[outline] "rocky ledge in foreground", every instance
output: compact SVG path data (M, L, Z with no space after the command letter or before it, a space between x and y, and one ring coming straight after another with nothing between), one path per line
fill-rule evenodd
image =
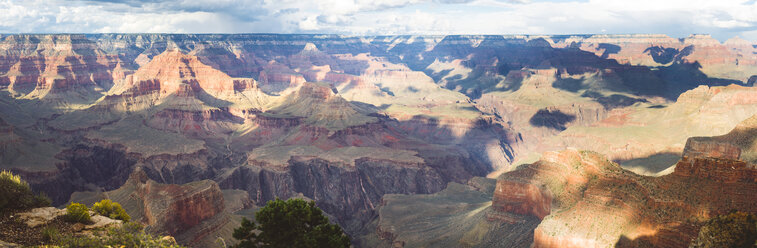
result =
M89 210L90 219L89 223L72 222L66 221L67 210L53 207L39 207L0 216L0 247L14 247L43 246L52 245L66 247L79 247L88 240L92 241L87 245L96 246L93 239L100 239L106 242L126 242L125 237L114 237L129 232L129 238L144 238L149 236L134 235L142 231L141 225L127 225L121 220L113 219L100 215L93 211ZM172 236L164 236L156 241L168 247L173 247L177 243Z

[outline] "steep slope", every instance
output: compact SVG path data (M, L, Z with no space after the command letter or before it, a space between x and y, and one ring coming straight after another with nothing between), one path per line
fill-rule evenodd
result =
M82 35L15 35L3 37L0 52L0 87L7 89L9 93L22 99L38 99L42 102L60 108L74 108L91 103L111 87L120 70L118 57L104 52L93 42Z
M448 185L446 189L437 193L428 195L386 195L382 204L379 208L379 218L366 228L373 229L370 234L358 238L354 241L364 247L460 247L528 247L533 241L532 235L528 235L528 231L533 230L539 223L539 219L534 217L517 223L503 223L499 221L492 221L498 216L491 206L491 199L495 184L494 179L473 178L466 185L454 183Z
M739 159L740 148L732 145L714 143L703 145L691 139L688 143L683 157L677 164L672 174L659 177L645 177L628 172L597 154L570 150L557 153L546 153L540 161L504 175L499 179L493 200L494 209L512 216L530 215L544 219L534 231L534 244L538 247L577 247L613 245L650 244L656 247L675 247L686 246L697 234L703 220L726 213L733 209L753 213L757 211L753 203L756 190L757 167Z
M74 191L113 190L128 182L127 176L133 168L140 168L155 182L184 184L205 179L217 180L224 189L242 189L259 204L277 197L286 198L300 194L312 198L349 231L353 232L370 220L383 194L390 193L412 194L437 192L450 182L463 182L474 176L483 176L489 168L489 161L496 161L495 166L505 166L511 154L507 154L505 130L491 130L492 120L484 118L474 110L464 110L475 114L456 121L454 111L443 113L435 110L427 112L431 116L438 112L447 116L440 120L412 113L392 112L407 115L399 120L388 117L376 106L345 100L332 83L304 82L289 85L272 96L258 88L257 81L249 78L233 78L216 68L218 61L198 56L199 50L191 52L169 45L135 61L140 67L136 71L124 74L104 96L86 107L46 120L38 127L53 136L64 134L66 138L47 142L76 146L57 155L63 165L51 173L26 172L26 176L35 177L33 184L55 196L55 202L63 202ZM422 95L430 91L442 93L433 97L438 100L446 96L448 91L438 88L421 73L404 70L391 81L395 84L403 83L406 89L412 88L411 82L402 82L405 73L424 79L425 88L414 96L413 108L426 108ZM344 61L309 48L291 55L290 65L302 58L301 66L307 66L308 60ZM185 224L172 231L180 232L204 228ZM343 70L353 63L335 62L334 68ZM337 80L338 76L332 74L323 80ZM159 201L145 195L143 202ZM324 180L334 183L323 187ZM220 229L228 231L228 224Z
M555 144L554 149L558 147L575 147L599 152L605 154L613 160L626 160L651 156L667 153L677 154L683 149L687 138L693 136L708 136L724 134L735 127L742 121L757 113L757 109L754 100L757 92L755 88L732 85L725 87L707 87L703 86L689 91L681 95L675 104L656 106L643 106L639 108L613 112L605 119L590 126L573 126L544 143ZM643 168L639 168L638 173L646 173Z
M730 133L722 136L690 138L681 158L671 174L657 177L641 176L626 170L597 153L572 149L556 152L547 152L535 163L521 166L498 177L494 191L481 190L488 188L473 180L467 183L471 186L452 185L443 191L432 195L406 196L386 195L379 211L379 218L368 235L360 237L359 241L370 246L385 247L417 247L443 243L452 246L503 247L605 247L609 246L628 247L686 247L698 235L700 227L710 218L736 210L749 213L757 212L754 196L757 191L757 166L750 162L745 162L741 154L750 154L754 151L750 146L757 137L752 132L756 116L743 122ZM480 197L481 192L492 192L492 198ZM744 143L751 149L742 151Z
M686 150L684 150L684 156L696 156L719 157L735 160L739 159L752 164L757 163L757 149L755 141L755 137L757 137L757 116L753 116L738 124L731 132L720 136L708 137L694 137L687 140Z
M265 94L258 92L255 80L248 78L241 78L235 79L220 71L202 63L198 57L185 54L177 50L168 50L156 56L148 63L141 67L133 74L127 76L109 92L109 98L127 97L152 96L143 102L123 109L130 111L138 111L150 106L165 104L170 104L173 108L195 110L202 109L204 104L210 107L227 107L235 104L249 108L262 109L266 103ZM175 98L167 100L168 97Z
M224 194L215 182L207 180L180 185L172 184L161 184L149 179L143 171L138 170L131 174L128 180L119 189L102 193L88 192L77 193L72 196L71 202L82 202L89 205L102 199L109 199L122 204L134 221L145 224L152 232L169 234L176 237L180 243L192 245L196 245L207 240L215 241L216 237L212 235L230 222L237 224L238 220L232 219L231 213L249 204L249 199L245 196L241 199L237 199L242 206L226 206L227 201L224 196L239 197L231 192Z
M369 108L362 108L349 102L340 96L335 95L335 92L327 85L315 83L305 83L290 94L285 95L279 98L280 102L271 104L271 108L265 113L270 116L297 117L303 118L305 124L327 128L333 130L343 129L347 127L361 125L377 121L377 118L368 116L376 111Z

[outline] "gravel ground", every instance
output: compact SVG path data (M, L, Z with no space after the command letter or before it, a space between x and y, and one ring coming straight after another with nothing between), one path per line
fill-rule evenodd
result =
M43 230L50 228L57 229L59 235L69 235L73 233L73 224L63 220L63 215L57 218L45 225L38 226L33 228L28 227L25 223L23 223L17 214L19 212L15 212L11 213L3 213L0 217L0 240L25 246L43 245L47 243L43 239Z

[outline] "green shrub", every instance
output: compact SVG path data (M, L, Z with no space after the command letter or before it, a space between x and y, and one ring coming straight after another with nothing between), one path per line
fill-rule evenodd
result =
M113 228L108 231L107 238L104 243L108 246L145 247L182 247L175 243L175 239L165 239L151 235L145 232L142 224L130 222L123 225L119 228Z
M55 241L59 238L60 235L59 230L53 227L47 227L43 229L42 229L41 233L42 237L42 241L45 243L51 243Z
M69 235L57 242L57 245L64 248L100 248L105 247L99 239L94 237L82 236L73 236Z
M113 227L109 228L102 233L92 236L69 236L56 244L62 247L134 247L167 248L182 248L172 239L167 239L154 236L149 234L144 231L144 227L138 223L130 222L124 224L119 227Z
M757 218L754 214L734 211L726 215L722 215L714 217L708 221L700 230L698 237L692 243L689 247L753 247L757 242Z
M33 200L31 206L32 207L44 207L51 206L52 202L52 201L45 193L41 192L37 194L36 193L33 197Z
M66 207L67 211L65 217L66 221L72 222L87 223L91 223L91 218L89 213L89 209L84 204L78 203L72 203Z
M93 204L92 210L103 216L106 216L112 219L124 220L124 222L128 222L130 220L130 216L126 212L119 203L110 201L109 199L105 199L101 201Z
M34 194L29 185L18 176L8 171L0 171L0 212L4 212L7 210L21 210L38 207L50 206L51 201L45 196L41 194Z

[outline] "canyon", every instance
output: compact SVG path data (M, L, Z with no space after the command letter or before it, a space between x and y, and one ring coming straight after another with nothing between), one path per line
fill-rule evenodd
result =
M455 184L436 194L415 196L387 195L384 203L380 208L376 234L362 238L374 246L387 247L395 246L421 247L436 244L454 244L458 246L498 247L504 244L519 246L552 247L686 247L697 237L700 228L712 217L726 214L734 210L753 213L757 210L754 193L757 189L757 166L741 156L743 144L752 144L756 138L755 134L741 135L745 130L755 131L757 119L757 114L741 123L736 129L722 136L689 138L683 155L675 165L672 173L661 176L642 176L627 170L598 153L572 148L544 153L538 161L503 174L495 180L476 177L465 184ZM435 233L438 229L453 225L459 228L443 234ZM749 148L744 153L752 153L755 149ZM726 137L739 137L735 141ZM377 244L376 239L385 241Z
M753 86L757 72L757 47L746 41L734 38L723 43L703 34L680 39L659 35L374 36L239 34L4 34L0 36L0 169L13 171L59 205L71 202L92 203L106 198L123 203L129 214L152 230L174 236L179 243L195 247L212 246L218 237L228 240L240 220L270 200L297 197L312 200L348 233L357 247L437 246L524 247L635 245L679 246L695 237L702 220L734 209L754 213L755 178L754 117L757 113L757 91Z

